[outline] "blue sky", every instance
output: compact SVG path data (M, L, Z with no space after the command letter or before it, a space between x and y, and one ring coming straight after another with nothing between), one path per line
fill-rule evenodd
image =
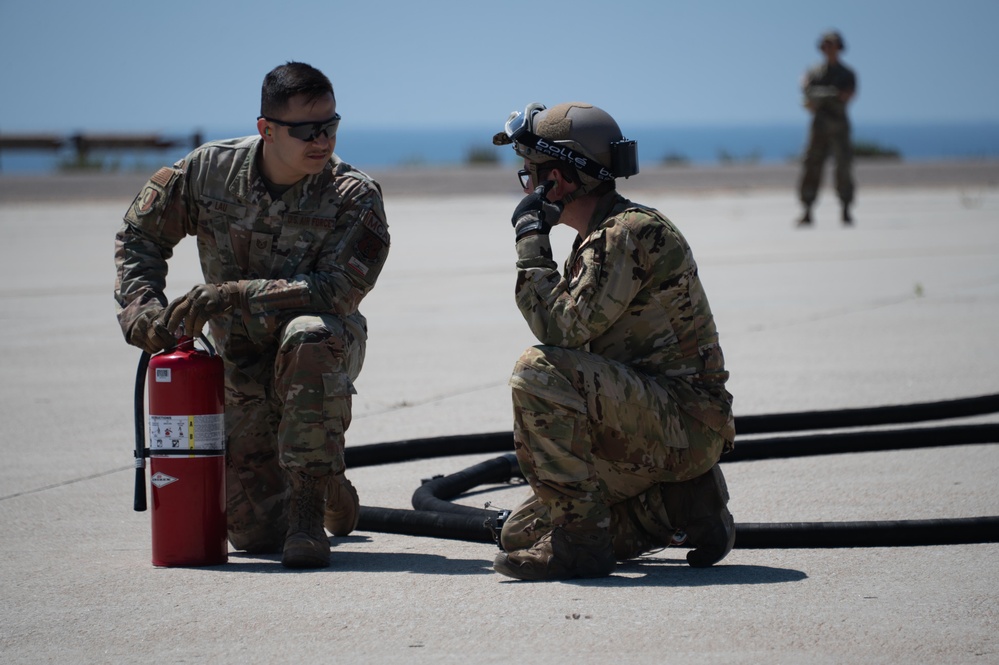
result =
M321 68L333 80L345 131L350 127L500 126L508 113L531 102L589 101L611 112L627 134L628 126L689 124L732 125L804 122L797 85L805 68L820 59L815 40L826 28L837 27L848 42L844 60L858 72L860 90L852 111L858 122L999 121L999 89L994 74L999 61L999 0L860 0L650 1L477 2L473 0L246 1L174 0L167 2L128 1L0 0L0 132L252 130L259 103L259 86L265 72L286 60L300 60Z

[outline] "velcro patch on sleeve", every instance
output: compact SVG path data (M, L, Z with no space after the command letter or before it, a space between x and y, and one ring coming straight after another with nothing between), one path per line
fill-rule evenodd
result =
M132 208L132 213L136 219L147 215L161 206L165 200L171 184L182 172L166 166L158 170L147 182L134 201Z
M381 239L386 246L390 243L388 232L385 224L372 213L370 213L365 216L363 223L364 227Z
M140 193L135 202L134 207L136 215L141 217L147 214L154 209L156 203L160 198L163 190L151 184L147 184L145 188Z
M347 262L347 266L362 277L366 277L370 269L383 261L383 253L387 246L379 236L369 231L365 231L354 245L352 255Z
M177 171L168 167L161 167L150 179L150 181L159 185L165 188L170 182L172 178L176 175Z

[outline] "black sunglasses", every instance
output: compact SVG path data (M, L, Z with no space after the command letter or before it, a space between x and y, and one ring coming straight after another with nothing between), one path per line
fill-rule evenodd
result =
M258 119L263 119L281 126L288 127L288 135L305 142L310 142L316 140L320 134L324 134L326 137L331 139L335 137L341 117L338 112L331 118L323 121L287 122L265 116L259 116Z
M530 171L526 169L522 169L517 172L518 179L522 189L529 189L531 186L531 182ZM546 174L550 173L553 169L552 166L538 169L539 182L544 180Z

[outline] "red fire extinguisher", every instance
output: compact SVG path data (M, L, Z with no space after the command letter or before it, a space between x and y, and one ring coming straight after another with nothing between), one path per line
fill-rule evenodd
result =
M177 347L151 357L144 352L136 382L136 460L135 511L146 510L144 457L150 456L150 479L152 503L152 563L157 566L204 566L226 563L228 556L225 501L224 373L222 360L206 342L211 352L196 349L192 337L181 337ZM144 378L148 374L149 449L144 448L141 398Z

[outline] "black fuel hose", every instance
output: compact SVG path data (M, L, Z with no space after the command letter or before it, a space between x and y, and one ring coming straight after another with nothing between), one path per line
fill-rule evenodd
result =
M822 522L737 523L735 548L742 549L815 548L922 546L999 542L999 516L919 520ZM508 511L497 511L453 504L448 500L480 485L503 483L519 475L514 454L510 454L480 463L462 471L425 481L413 496L414 511L362 507L358 530L387 532L479 542L494 542Z
M730 462L776 458L945 446L999 442L999 424L979 424L835 433L817 433L805 435L747 439L737 438L736 448L725 455L721 461ZM492 433L405 440L352 447L345 450L345 461L348 468L394 463L440 457L449 457L472 454L501 453L513 450L513 432Z
M501 526L494 517L486 515L486 511L481 511L484 516L464 515L447 512L424 511L361 506L357 531L364 531L440 538L454 540L491 543L496 542L494 534L498 534Z
M484 513L482 509L451 503L450 499L457 497L469 490L484 484L500 484L509 482L513 477L522 477L515 454L510 454L482 462L462 471L445 476L439 476L425 481L413 494L412 505L417 510L458 513L478 515Z
M999 516L927 520L797 523L737 523L736 548L877 547L999 542ZM454 504L449 500L479 485L503 483L520 474L514 455L505 455L458 472L426 481L413 495L414 511L362 507L358 529L482 542L493 542L508 513ZM734 452L724 455L723 463L781 457L999 442L999 425L987 424L807 435L739 441ZM752 433L876 425L971 416L999 411L999 394L943 402L857 409L756 416L738 421ZM512 450L512 432L418 439L347 449L348 467L415 459ZM845 414L841 422L835 418L838 413Z
M934 402L847 409L747 416L736 417L736 429L740 437L753 434L859 427L950 419L999 412L999 393L981 396ZM346 448L345 452L348 468L450 456L511 451L513 447L512 431L411 439ZM820 445L830 453L853 452L852 446L876 446L878 441L887 442L893 437L860 434L826 436L821 444L814 443L816 435L801 438L811 445ZM972 436L976 430L970 429L963 435L957 430L941 430L925 435L909 435L910 447L944 445L931 442L937 435ZM775 438L771 444L757 439L752 441L740 441L736 449L749 447L759 450L769 447L793 452L799 442ZM743 459L734 451L727 460ZM982 429L977 436L988 436Z
M841 433L818 433L806 435L737 440L734 450L722 456L721 462L733 462L765 459L875 451L990 443L999 442L999 424L980 424L851 432Z
M435 437L404 440L351 447L345 448L345 462L348 468L386 464L441 457L450 457L458 455L504 452L513 450L513 436L512 431L503 432Z
M741 435L764 433L859 427L951 419L999 412L999 393L981 396L932 402L820 411L795 412L779 414L740 416L736 418L736 431Z
M986 517L883 521L825 522L803 523L796 522L776 523L737 523L735 548L746 549L800 548L884 547L988 543L999 542L999 515Z

